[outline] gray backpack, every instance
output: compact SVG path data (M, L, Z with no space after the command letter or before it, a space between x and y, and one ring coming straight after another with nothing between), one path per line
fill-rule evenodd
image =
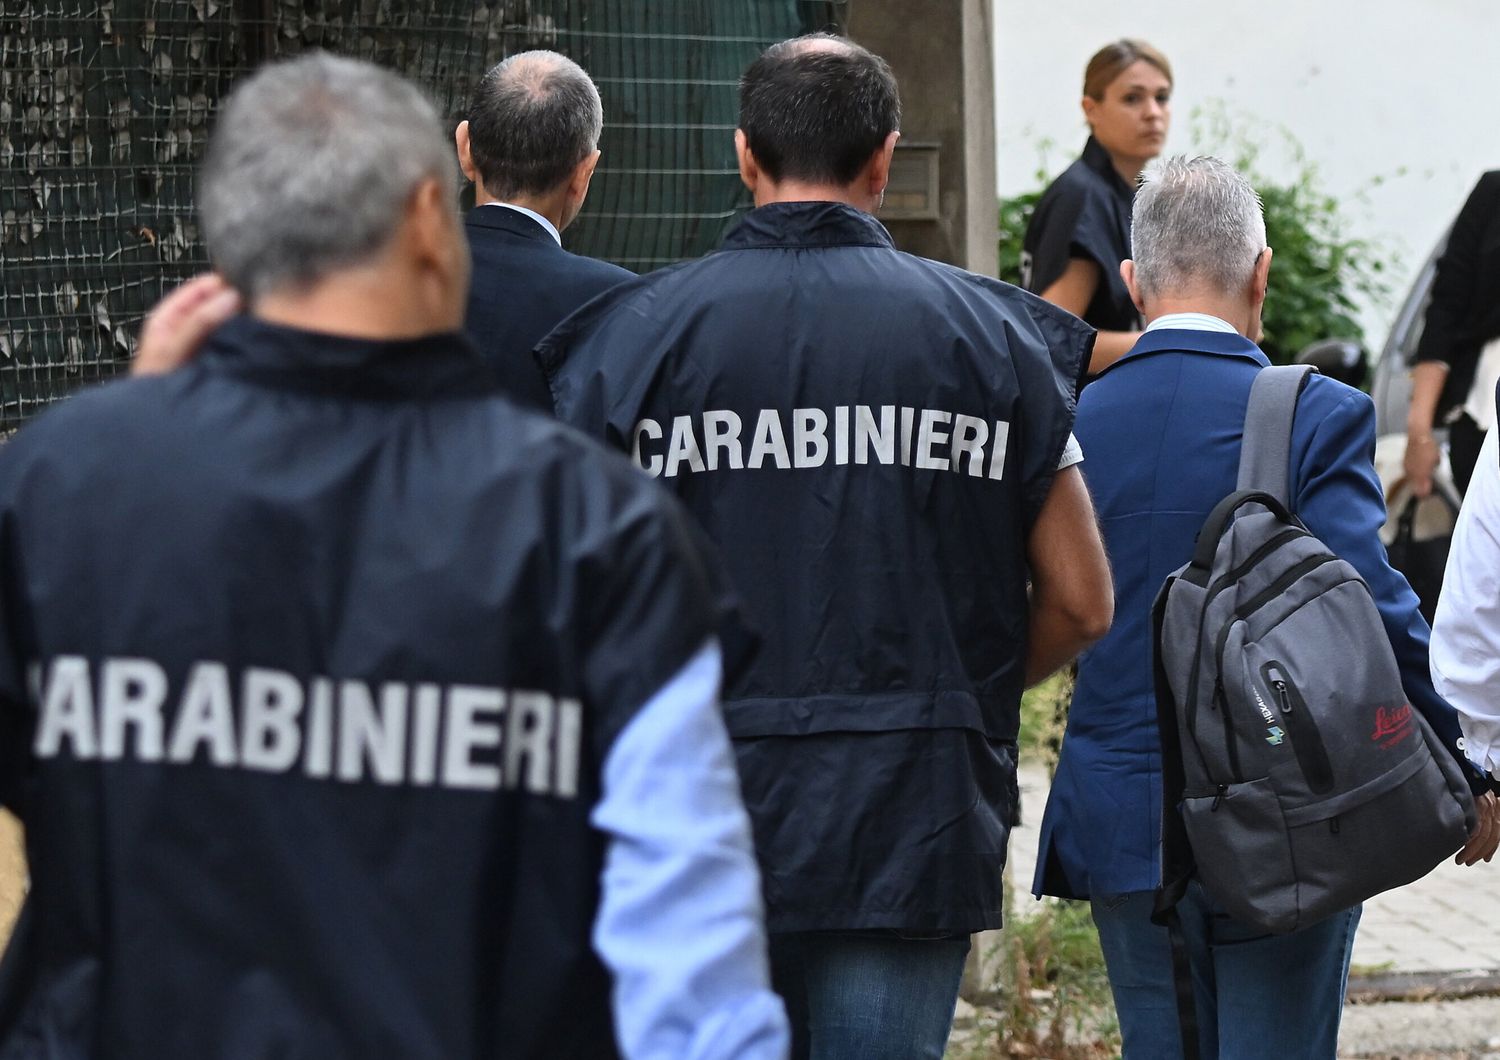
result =
M1395 658L1370 591L1353 567L1336 556L1288 510L1291 427L1308 366L1262 369L1254 383L1246 418L1237 489L1213 509L1199 535L1192 560L1167 579L1153 609L1158 718L1163 747L1163 871L1155 918L1165 923L1192 874L1235 918L1277 934L1304 927L1381 892L1420 878L1463 845L1476 820L1472 798L1458 766L1405 696Z

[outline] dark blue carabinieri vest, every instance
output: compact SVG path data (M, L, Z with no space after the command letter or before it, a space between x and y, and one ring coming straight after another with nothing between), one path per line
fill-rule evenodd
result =
M600 768L617 733L714 630L713 582L688 520L620 460L552 421L506 403L477 354L457 335L386 344L314 335L242 319L224 326L195 364L169 376L115 383L72 399L24 429L0 454L0 800L24 820L33 887L0 981L0 1056L595 1057L614 1055L607 974L590 946L605 844L588 819L600 796Z
M540 349L561 418L631 454L640 468L683 502L717 545L764 645L751 670L727 688L725 707L765 880L772 931L873 928L952 934L999 925L1004 852L1015 795L1014 751L1027 631L1026 543L1071 427L1075 384L1093 332L1071 316L1009 285L899 252L875 218L839 203L810 202L770 205L750 212L709 257L637 279L603 296L552 334Z

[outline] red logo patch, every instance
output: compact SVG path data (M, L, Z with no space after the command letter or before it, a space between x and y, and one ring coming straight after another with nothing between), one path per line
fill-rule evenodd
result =
M1397 708L1379 707L1376 712L1375 728L1370 737L1372 741L1380 743L1383 748L1390 748L1399 744L1409 737L1415 729L1415 725L1410 704L1405 704Z

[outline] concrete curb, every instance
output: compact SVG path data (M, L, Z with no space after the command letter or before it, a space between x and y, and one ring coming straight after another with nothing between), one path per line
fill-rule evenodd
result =
M1500 969L1445 972L1389 972L1360 976L1351 976L1346 996L1349 1003L1364 1004L1393 1001L1421 1001L1500 996Z

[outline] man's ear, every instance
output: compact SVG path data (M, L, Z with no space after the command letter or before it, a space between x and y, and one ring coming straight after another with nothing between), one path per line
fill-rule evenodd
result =
M1139 312L1144 316L1145 310L1144 300L1141 294L1136 274L1136 269L1132 259L1124 259L1120 265L1120 275L1126 286L1133 303Z
M739 171L742 182L749 191L754 195L762 178L760 170L749 148L747 137L742 129L736 129L734 139Z
M1269 247L1265 247L1257 258L1252 272L1251 287L1250 293L1254 309L1258 312L1263 304L1267 295L1269 274L1273 250Z
M878 201L883 195L887 186L895 147L900 137L899 131L892 131L872 158L867 171L868 184L867 189L870 195Z
M1249 292L1250 302L1246 336L1253 342L1259 343L1263 334L1262 312L1267 293L1272 250L1266 246L1258 256L1253 267Z
M577 206L581 206L588 193L590 182L602 153L596 149L582 160L575 168L569 180L568 193L569 199Z
M452 329L461 325L470 276L470 257L448 181L429 176L416 186L407 201L404 220L394 250L403 256L409 286L426 307L435 326Z
M458 160L462 173L467 180L477 183L477 172L472 159L471 143L469 131L469 122L465 119L457 125L454 135Z
M453 209L447 188L435 177L427 177L414 188L407 202L405 222L405 237L414 261L419 267L447 268L452 258L451 243L458 234L453 223Z

